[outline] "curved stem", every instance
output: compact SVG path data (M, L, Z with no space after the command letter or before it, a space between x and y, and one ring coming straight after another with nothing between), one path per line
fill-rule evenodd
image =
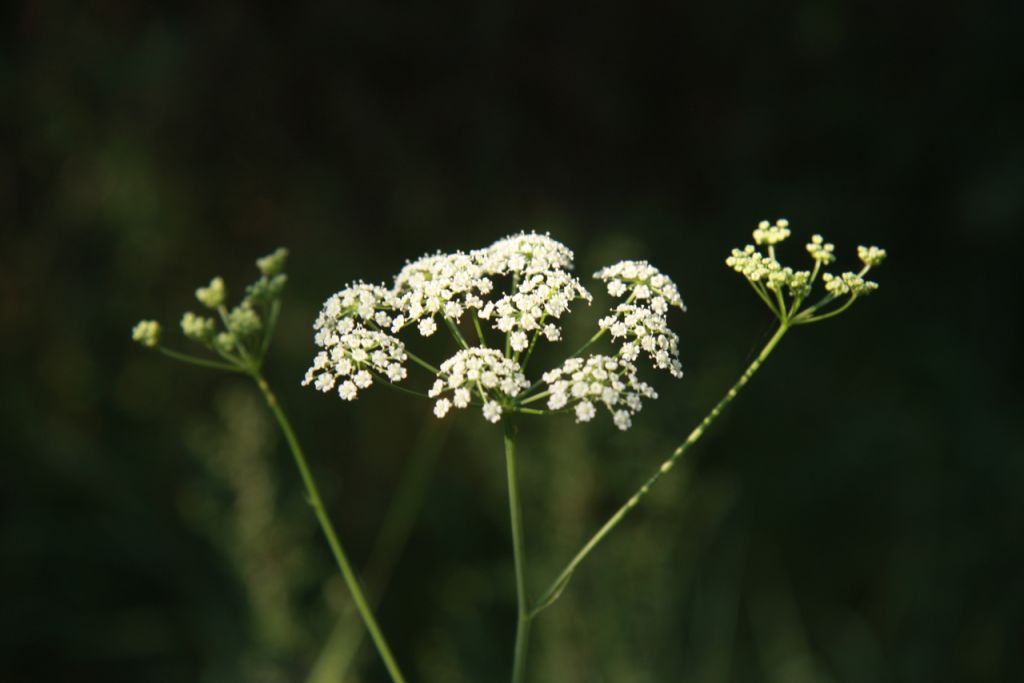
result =
M561 594L571 579L576 568L603 539L643 498L662 475L670 471L676 462L693 444L697 442L714 421L757 371L790 327L783 323L765 346L736 382L669 457L632 497L628 499L586 543L539 599L535 602L530 614L534 616L553 603Z
M393 683L406 683L404 678L370 608L369 603L340 543L324 506L314 479L291 425L266 381L258 371L253 371L251 375L263 394L283 433L297 465L311 505L357 608L367 628Z
M532 617L528 607L529 600L526 587L524 538L522 522L522 511L519 493L515 446L515 428L511 420L504 421L504 444L505 448L511 524L517 594L517 624L513 666L512 683L521 683L524 679L529 634Z

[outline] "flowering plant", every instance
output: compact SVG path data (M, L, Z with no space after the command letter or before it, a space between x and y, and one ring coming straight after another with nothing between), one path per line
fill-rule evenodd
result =
M878 247L858 247L862 269L837 275L822 270L835 260L834 246L816 234L805 247L814 264L806 271L780 264L775 248L791 235L787 221L761 222L753 234L755 244L734 250L725 263L743 276L779 322L776 332L732 387L660 466L581 548L545 590L533 599L526 584L526 560L516 456L516 415L571 415L577 423L592 421L602 407L618 430L629 430L644 401L658 398L653 387L640 378L642 364L680 379L679 338L669 325L670 310L686 311L674 281L646 261L623 261L594 273L617 303L597 322L597 330L580 348L537 377L529 366L537 345L563 341L563 320L580 301L590 305L594 297L573 274L573 253L550 236L522 232L475 251L427 255L403 267L390 286L356 282L328 297L314 323L316 354L301 383L349 402L377 383L430 400L437 419L473 406L486 421L503 426L518 612L512 681L524 681L531 622L562 594L580 563L699 438L746 384L790 328L835 317L878 286L864 277L887 256ZM227 309L224 280L217 278L195 292L199 302L217 313L217 319L186 312L181 321L183 334L220 358L216 360L188 355L160 346L160 325L154 321L142 321L133 329L133 339L182 361L247 374L255 380L286 436L316 515L362 617L393 682L405 679L376 621L323 506L314 479L293 430L260 371L280 309L286 251L280 250L256 262L261 274L237 307ZM401 337L430 337L444 327L452 341L452 354L435 365L412 351ZM410 364L427 375L423 388L411 387ZM825 292L816 302L808 303L819 278ZM606 337L612 348L600 353L589 349Z
M526 380L527 366L538 343L562 340L562 319L577 301L592 302L592 294L572 275L573 252L548 236L524 233L500 240L487 248L465 253L427 255L403 267L390 288L357 282L328 297L315 323L315 342L320 348L302 383L326 392L336 389L341 399L352 400L376 381L395 384L407 379L406 362L410 360L436 378L426 395L434 400L434 414L441 419L451 410L479 406L485 419L495 424L509 413L549 414L573 411L577 422L589 422L604 405L618 428L627 430L645 398L657 398L653 389L638 378L637 358L643 350L654 366L681 378L677 336L668 326L669 307L685 310L674 283L646 262L625 261L594 274L607 283L609 294L626 299L601 320L597 332L580 350L533 382ZM421 337L433 336L441 322L456 343L455 354L435 367L410 351L397 335L414 327ZM616 355L580 355L606 334L619 344ZM526 407L547 398L545 410Z

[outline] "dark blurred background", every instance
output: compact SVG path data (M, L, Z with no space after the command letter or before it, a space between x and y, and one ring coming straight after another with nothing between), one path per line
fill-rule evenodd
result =
M797 266L810 233L822 231L852 267L857 243L884 245L891 258L876 275L882 290L836 320L795 331L690 457L585 563L563 599L539 618L533 636L532 681L879 681L1018 681L1024 679L1024 471L1019 228L1024 224L1022 4L792 1L756 7L731 2L557 7L547 3L283 3L268 11L240 1L156 4L110 1L10 3L2 12L0 181L0 350L5 362L0 473L0 681L383 682L385 673L351 621L350 605L307 506L287 450L253 388L244 381L174 363L129 342L138 318L157 317L180 348L177 321L197 286L220 273L236 295L255 274L251 261L281 244L291 248L290 285L267 371L309 452L342 537L381 600L380 617L410 678L417 681L502 681L510 669L514 600L500 432L468 413L438 424L427 405L377 388L352 405L297 386L312 356L311 323L324 297L354 279L388 280L407 259L435 249L476 248L521 228L546 231L575 249L581 274L622 258L649 258L677 281L690 310L676 319L687 378L655 380L661 396L621 435L604 419L582 428L569 420L524 422L522 450L531 582L538 590L719 398L771 332L769 313L722 260L764 218L789 217L796 235L784 253ZM569 340L584 339L598 306L575 316Z

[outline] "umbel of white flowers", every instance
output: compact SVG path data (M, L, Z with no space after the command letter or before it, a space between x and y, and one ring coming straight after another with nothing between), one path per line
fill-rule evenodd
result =
M562 341L562 321L576 301L592 302L592 295L573 274L573 254L569 248L547 235L522 232L475 251L431 254L405 265L390 287L356 282L328 298L314 324L316 345L320 348L302 382L325 392L336 390L342 399L352 400L377 381L396 384L406 379L410 359L435 377L427 396L435 401L434 414L441 419L453 409L479 406L484 419L497 423L506 412L573 413L578 422L589 422L603 405L619 429L628 429L644 398L657 398L653 389L638 378L637 358L644 354L655 368L682 377L677 335L668 326L669 309L686 310L674 283L650 264L640 261L624 261L596 272L611 296L621 300L599 322L598 330L583 347L534 383L527 379L526 369L537 343ZM436 367L414 355L398 336L412 327L422 337L431 337L442 326L451 334L455 352ZM618 348L614 355L580 355L604 335ZM527 406L546 399L546 411Z

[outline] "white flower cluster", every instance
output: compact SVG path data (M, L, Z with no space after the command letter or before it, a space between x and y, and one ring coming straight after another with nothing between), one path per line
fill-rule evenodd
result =
M614 424L621 430L627 430L631 425L632 416L642 408L642 398L657 399L657 394L650 386L638 379L636 366L624 359L601 355L593 355L585 359L571 357L560 367L542 375L550 393L547 406L552 410L560 410L575 403L576 422L589 422L596 414L596 404L603 404L612 416Z
M578 280L565 271L555 269L524 274L514 293L504 295L496 302L490 302L479 312L482 319L494 319L493 325L499 331L510 334L511 349L517 352L525 350L529 344L529 334L541 331L548 341L558 341L561 337L560 327L546 321L552 318L557 319L569 311L571 302L576 299L591 300L591 296Z
M494 302L488 302L480 312L480 318L491 320L494 328L509 335L511 349L518 353L527 349L530 343L530 335L542 334L549 341L557 341L562 337L560 328L549 321L560 317L569 310L572 302L578 298L590 302L592 297L579 281L568 272L573 266L573 253L564 245L544 235L522 233L497 241L486 249L475 252L485 270L495 275L512 275L517 284L513 292L506 294Z
M532 385L524 376L521 353L530 350L539 338L554 342L563 337L559 322L576 300L592 301L591 295L572 273L573 254L566 246L545 235L521 233L500 240L483 249L464 252L429 254L404 266L391 288L358 282L328 298L314 324L316 343L320 348L302 383L326 392L336 388L342 398L350 401L377 379L394 383L405 379L407 357L437 375L427 395L434 400L434 414L441 418L451 410L480 404L485 420L498 423L505 411L521 409ZM686 310L674 282L645 261L624 261L595 273L615 297L628 297L600 321L600 327L619 347L618 357L601 356L567 361L562 367L544 376L551 389L549 403L554 411L573 402L579 422L593 418L595 402L604 403L620 429L627 429L643 397L655 398L653 390L637 378L634 362L643 351L655 366L681 378L682 369L678 359L678 336L668 328L667 315L670 307ZM405 349L397 334L412 326L423 336L430 336L445 324L462 347L437 370ZM458 326L470 314L479 334L480 346L469 346ZM505 336L504 349L488 349L481 319ZM189 329L198 334L204 331L198 321L189 319Z
M381 286L356 282L328 298L314 324L314 329L318 331L316 340L318 345L323 346L321 340L322 336L336 331L334 328L340 321L354 319L363 324L373 324L382 329L387 329L392 325L393 293Z
M655 367L666 371L680 379L683 375L682 367L678 357L678 336L669 328L666 315L646 306L625 303L617 306L610 315L599 320L599 327L609 332L613 340L622 340L618 355L625 361L632 362L636 360L641 350L647 354Z
M521 233L496 241L489 248L475 252L487 272L498 274L514 274L527 275L556 270L569 271L573 269L573 253L568 247L546 235L539 235L535 233Z
M486 248L466 253L428 255L406 266L395 280L392 304L397 312L393 332L417 320L420 335L429 336L438 329L433 317L439 315L457 324L467 310L476 310L480 319L491 320L494 328L510 335L513 350L520 351L528 347L530 334L539 332L552 342L561 338L560 328L545 320L556 319L569 310L572 300L579 299L590 300L590 293L567 271L572 268L573 254L567 247L545 235L521 233L498 241ZM504 295L496 301L484 301L494 290L494 276L514 276L517 280L515 291Z
M791 232L788 228L789 224L788 220L779 218L773 226L766 220L760 222L757 229L752 234L757 245L766 245L773 246L783 241L790 236Z
M439 376L428 393L429 397L438 399L435 404L434 413L439 418L444 417L452 407L459 409L468 407L475 396L481 400L483 417L494 424L502 417L502 400L513 399L531 385L526 379L517 363L505 357L497 350L479 347L461 350L441 365ZM450 392L453 396L437 398Z
M359 390L369 388L373 383L373 373L383 376L390 382L399 382L407 376L405 347L401 341L384 331L393 324L392 307L393 293L381 286L357 282L327 298L314 324L316 345L322 349L315 357L302 382L303 386L311 385L326 393L337 386L339 396L345 400L355 400Z
M431 336L437 328L434 316L439 315L455 322L459 322L466 309L480 309L484 304L482 297L487 295L493 290L493 283L476 252L468 254L457 252L452 254L437 254L425 256L405 266L396 278L393 290L393 306L398 313L395 319L393 331L397 331L408 324L419 321L418 330L422 336Z
M342 318L329 328L323 327L317 335L317 343L324 349L315 356L313 364L307 371L302 383L304 387L312 383L319 390L327 393L337 385L339 396L345 400L355 400L359 390L369 388L373 383L373 372L383 376L390 382L398 382L406 377L407 371L404 365L406 358L405 348L401 341L388 334L357 325L351 318Z
M609 294L616 297L621 297L628 294L631 300L650 300L650 305L656 312L663 314L667 312L667 306L674 306L684 311L686 310L677 288L671 279L645 261L631 261L627 260L602 269L595 273L594 277L606 282Z
M668 371L675 377L682 377L682 368L678 358L678 337L668 326L667 314L670 306L686 311L675 283L669 278L645 261L623 261L596 272L594 277L606 281L609 293L616 297L628 296L627 301L612 309L611 314L599 320L599 328L609 331L613 340L623 341L618 355L625 361L634 362L641 350L647 353L655 367Z

